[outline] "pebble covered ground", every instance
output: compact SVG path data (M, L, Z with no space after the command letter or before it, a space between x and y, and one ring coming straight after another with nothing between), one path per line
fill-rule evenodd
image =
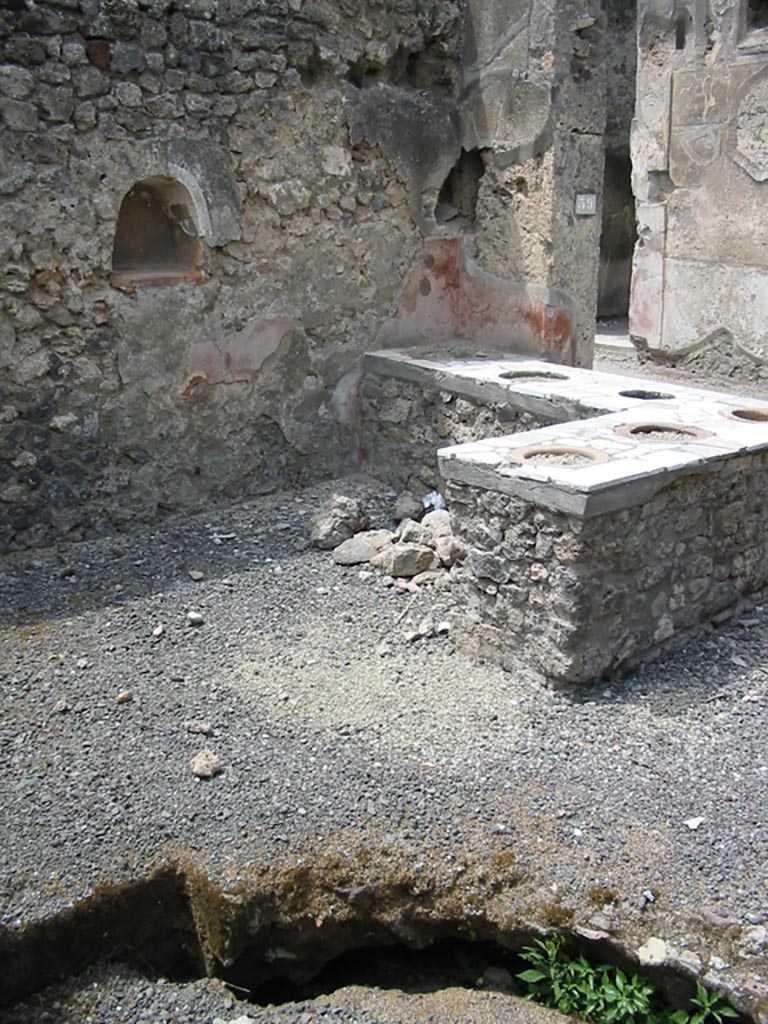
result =
M98 541L8 556L2 565L0 773L0 922L7 935L81 902L101 883L129 880L183 852L212 877L235 876L253 866L333 848L396 847L398 860L414 873L425 863L474 880L464 891L467 915L484 913L487 863L507 851L527 885L529 917L536 925L567 923L614 936L628 949L658 936L707 982L768 1005L768 646L768 611L762 606L703 634L683 652L580 693L554 693L535 680L472 662L454 649L449 633L411 641L405 636L426 615L450 622L450 592L425 588L415 594L384 585L378 574L335 565L329 553L308 547L310 519L335 492L360 498L375 526L390 526L394 495L372 480L356 477L239 504ZM506 997L489 993L424 998L355 989L316 1001L263 1009L238 1001L219 982L175 982L139 975L126 966L95 967L5 1011L7 1021L231 1022L244 1016L257 1021L538 1020L536 1007L511 1010ZM190 762L207 749L222 771L199 778Z

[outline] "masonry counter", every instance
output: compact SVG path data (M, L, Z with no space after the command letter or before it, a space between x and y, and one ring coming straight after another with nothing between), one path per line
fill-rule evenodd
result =
M717 392L647 382L563 367L564 379L543 376L554 367L540 363L535 396L529 393L535 377L512 377L509 366L521 363L507 358L469 367L467 401L477 402L478 376L512 385L505 398L512 416L522 387L522 403L530 412L532 400L545 405L550 392L554 411L562 412L566 399L583 418L447 445L436 451L441 483L456 534L469 552L455 590L457 643L508 668L532 669L556 684L584 684L633 666L683 644L706 623L725 619L768 583L768 403ZM461 369L451 365L449 380L444 367L434 369L437 387L461 394ZM424 366L417 363L408 373L424 387ZM622 398L627 391L650 396ZM401 360L395 371L407 377Z

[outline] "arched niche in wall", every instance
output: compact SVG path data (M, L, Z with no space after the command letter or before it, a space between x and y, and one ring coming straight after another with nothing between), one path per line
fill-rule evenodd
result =
M123 197L117 219L112 262L112 283L118 287L148 284L162 284L180 281L199 282L201 277L202 248L195 213L195 205L187 188L173 177L151 176L135 183Z

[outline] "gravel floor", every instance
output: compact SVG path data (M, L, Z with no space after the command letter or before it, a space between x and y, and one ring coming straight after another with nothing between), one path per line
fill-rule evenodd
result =
M472 879L462 891L468 918L503 919L487 865L507 853L524 882L505 912L517 924L571 924L612 935L627 949L660 936L699 974L729 990L768 1021L768 749L768 615L763 607L702 635L682 653L591 691L569 695L464 659L445 636L407 643L403 633L427 613L450 620L450 595L429 589L401 594L307 546L309 518L334 491L361 498L376 526L388 526L394 495L360 477L236 505L98 542L10 556L2 566L0 777L0 913L5 938L85 900L100 883L126 881L185 852L212 878L238 877L251 868L323 852L395 849L398 867ZM339 997L266 1011L235 1001L217 982L173 983L142 978L127 967L96 968L8 1011L7 1020L231 1021L247 1013L253 1020L535 1020L493 993L460 996L451 1003L351 989ZM209 781L193 776L189 760L205 747L217 754L224 771ZM189 626L188 611L201 613L203 625Z

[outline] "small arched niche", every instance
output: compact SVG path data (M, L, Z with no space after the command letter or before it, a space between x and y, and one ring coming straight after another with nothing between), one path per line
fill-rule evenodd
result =
M162 284L183 281L200 282L202 251L192 198L188 190L176 179L153 175L134 184L122 200L118 217L112 259L112 283L118 287L148 284Z

